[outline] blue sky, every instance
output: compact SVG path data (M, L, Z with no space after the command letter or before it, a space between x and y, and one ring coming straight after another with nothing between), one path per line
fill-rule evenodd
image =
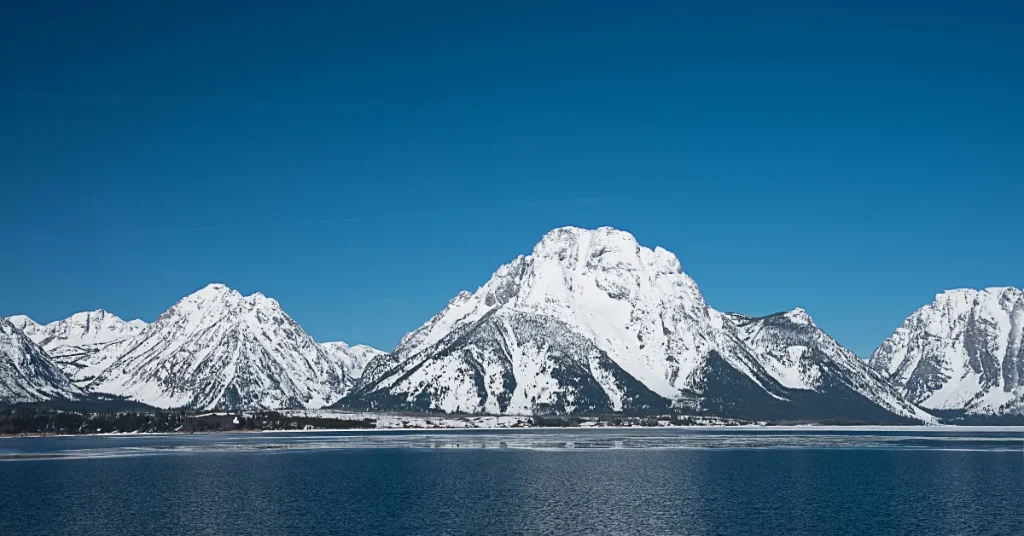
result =
M30 3L8 6L0 23L0 233L0 314L25 313L43 322L95 307L151 321L180 297L213 281L274 297L316 338L392 347L402 335L425 321L461 289L476 289L501 264L530 249L548 229L563 225L619 227L634 233L642 244L672 250L715 308L761 315L802 305L833 337L865 356L912 312L946 288L1024 285L1021 213L1024 135L1022 8L1013 2L939 3L723 2L606 3L386 2L241 2Z

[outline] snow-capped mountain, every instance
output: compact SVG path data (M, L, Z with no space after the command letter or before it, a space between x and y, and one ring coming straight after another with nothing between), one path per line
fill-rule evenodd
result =
M736 328L735 332L758 356L766 371L778 382L792 393L789 398L801 398L795 394L804 391L816 393L823 396L802 396L815 399L814 404L831 414L841 408L827 408L824 404L843 405L842 412L857 408L857 413L869 420L884 418L883 412L900 415L925 422L935 422L934 417L907 400L902 393L852 352L841 345L816 325L811 317L801 307L791 311L755 318L733 313L728 315Z
M125 321L115 315L103 310L76 313L69 318L42 325L23 315L17 315L7 318L17 327L43 348L53 360L76 384L83 385L89 382L110 365L110 355L98 353L104 348L139 334L146 325L142 320Z
M944 410L961 410L981 414L1022 413L1024 399L1024 292L1010 286L982 290L958 289L939 294L933 303L916 311L874 352L870 365L901 388L907 397L927 409Z
M20 329L6 319L0 317L0 403L37 402L56 398L67 399L76 399L82 394L49 358L44 349L34 342Z
M677 257L663 249L641 247L630 233L607 228L588 230L568 227L549 232L531 253L503 266L476 293L462 292L423 326L407 335L393 352L371 361L358 387L341 404L375 408L430 409L447 411L509 413L590 411L658 411L671 405L739 416L780 415L789 410L792 419L816 413L806 393L815 393L808 377L793 383L772 357L762 355L740 337L735 320L707 306L694 281L682 271ZM883 405L893 418L915 418L918 413L900 403ZM851 419L858 418L838 406L831 415Z
M333 403L346 392L353 381L344 362L335 358L308 335L281 308L278 302L258 293L246 297L221 284L212 284L181 300L134 337L109 345L99 352L102 358L110 360L110 366L88 385L89 390L118 395L159 407L184 407L202 409L242 409L317 408Z
M566 413L575 411L596 412L662 410L667 408L668 402L626 373L589 339L580 335L557 319L524 313L509 309L498 309L478 320L458 327L448 336L423 352L401 362L394 368L382 367L383 373L375 379L368 373L347 401L349 405L375 409L424 410L524 414L539 412ZM379 363L394 363L394 354L378 357L367 371Z
M335 361L342 364L350 377L354 379L360 378L367 364L373 359L384 354L386 352L364 345L349 345L344 342L321 342L321 346L327 351L329 356Z

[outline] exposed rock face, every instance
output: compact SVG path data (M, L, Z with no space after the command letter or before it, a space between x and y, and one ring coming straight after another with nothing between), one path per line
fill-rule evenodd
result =
M983 414L1020 413L1024 400L1024 349L1021 342L1024 337L1024 292L1012 287L1001 287L982 290L962 289L948 291L937 296L934 302L916 311L874 352L870 365L900 388L908 398L928 409L943 410L958 410Z
M45 350L33 341L21 330L8 320L0 317L0 402L7 403L36 402L54 399L75 399L83 395L50 359Z
M16 315L8 318L13 324L21 329L35 342L40 345L61 369L79 386L86 385L111 364L109 355L99 355L100 351L107 347L135 336L145 328L146 324L140 320L125 321L115 315L103 310L76 313L65 319L42 325L23 315Z
M768 320L726 315L708 307L695 282L682 271L678 259L666 250L641 247L631 234L609 228L590 230L563 227L547 234L528 256L521 256L501 268L475 293L462 292L442 311L403 339L395 351L370 362L359 386L341 404L356 407L502 413L559 412L662 411L671 406L684 406L696 411L739 416L776 416L790 412L793 420L812 415L849 419L867 414L895 419L932 419L883 384L866 366L817 329L806 314L798 310L784 315L785 330ZM821 405L809 401L838 393L856 400L856 404ZM796 341L806 346L797 353Z
M386 353L377 349L364 345L349 345L344 342L331 342L321 343L321 345L335 361L341 364L346 370L349 376L356 379L360 378L368 363L373 359Z
M208 409L318 408L333 403L347 391L354 381L345 365L318 344L282 310L278 302L258 293L247 297L222 285L214 284L182 299L136 336L104 348L98 356L111 363L87 388L93 391L118 395L159 407L182 407Z

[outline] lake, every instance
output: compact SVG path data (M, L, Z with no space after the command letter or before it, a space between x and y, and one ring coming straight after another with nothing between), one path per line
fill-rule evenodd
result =
M830 429L710 429L621 429L567 430L332 432L15 438L0 438L0 535L110 535L545 534L1020 534L1024 507L1024 429Z

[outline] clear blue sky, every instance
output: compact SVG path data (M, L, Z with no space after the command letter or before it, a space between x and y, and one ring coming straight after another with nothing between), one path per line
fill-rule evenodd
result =
M184 295L214 281L275 297L315 338L370 344L387 349L445 305L456 292L483 284L497 266L530 249L545 231L560 225L613 226L633 232L643 244L672 250L715 308L760 315L801 305L843 344L865 356L911 312L946 288L1024 285L1022 202L1024 198L1024 12L1019 2L679 2L643 3L465 2L130 2L16 2L0 19L0 314L26 313L43 322L95 307L150 321Z

